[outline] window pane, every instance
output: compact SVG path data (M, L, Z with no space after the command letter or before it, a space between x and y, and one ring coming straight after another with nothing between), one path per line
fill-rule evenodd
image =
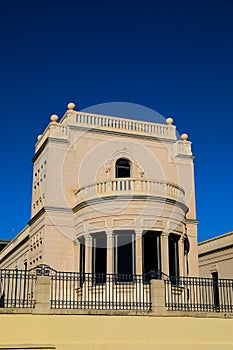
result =
M93 271L95 274L95 282L98 283L105 283L106 281L106 265L107 257L106 240L106 236L103 234L96 234L96 237L94 237L93 242L93 260L92 258L93 266Z
M119 275L127 275L129 276L122 276L118 277L118 281L120 277L122 281L132 280L130 279L129 274L131 277L134 273L134 234L129 232L130 233L117 233L116 236L116 245L115 249L116 265L116 273Z
M148 275L145 277L149 280L152 278L160 278L160 271L161 267L160 266L160 233L158 232L149 231L143 235L143 274Z
M170 276L179 276L179 264L178 247L178 243L179 237L180 236L171 234L169 237L169 270Z
M131 175L130 163L127 159L121 158L117 160L116 165L116 178L121 178L130 177Z

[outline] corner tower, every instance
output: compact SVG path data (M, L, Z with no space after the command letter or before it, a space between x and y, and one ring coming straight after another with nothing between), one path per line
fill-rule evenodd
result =
M186 133L178 140L172 118L168 118L165 125L75 111L75 104L69 103L67 111L59 123L57 116L53 115L50 123L42 135L39 135L34 158L31 220L30 221L30 247L39 239L43 241L40 251L40 263L46 263L59 270L73 270L83 272L128 274L157 273L162 272L169 275L198 275L197 256L197 225L195 203L193 159L190 142ZM36 249L32 248L29 257L31 266L38 264Z

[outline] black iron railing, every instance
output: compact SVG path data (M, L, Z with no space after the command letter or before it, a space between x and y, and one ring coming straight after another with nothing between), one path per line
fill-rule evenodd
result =
M87 273L83 274L72 272L58 272L51 276L52 281L51 286L51 308L86 309L109 310L135 310L148 311L151 309L150 290L150 283L145 283L143 276L135 275L95 274Z
M41 283L39 276L45 277L50 280L50 304L52 309L121 310L150 311L152 307L151 302L151 279L163 279L165 286L165 307L170 311L233 312L233 280L227 279L202 278L194 277L170 277L160 272L151 271L145 275L96 274L88 273L66 272L58 272L46 265L40 265L32 270L0 270L0 308L31 308L35 306L36 302L36 283ZM49 294L47 297L49 302Z
M219 279L217 283L214 279L210 278L188 277L170 277L165 280L165 305L168 310L179 311L199 311L210 312L214 311L221 312L233 312L233 280L227 279Z
M34 307L35 301L35 284L36 276L28 271L26 270L12 270L0 270L0 307L13 308L18 307L22 308L29 307Z

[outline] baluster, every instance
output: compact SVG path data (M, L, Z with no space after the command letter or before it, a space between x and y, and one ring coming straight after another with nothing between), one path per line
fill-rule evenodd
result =
M135 187L135 180L131 180L131 190L134 191Z
M123 186L124 184L122 180L119 182L120 186L120 191L124 190L123 189Z

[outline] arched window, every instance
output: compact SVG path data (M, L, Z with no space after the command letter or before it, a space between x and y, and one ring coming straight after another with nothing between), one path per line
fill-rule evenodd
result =
M121 158L116 161L115 171L116 169L116 178L126 178L131 177L131 170L130 161L124 158Z

